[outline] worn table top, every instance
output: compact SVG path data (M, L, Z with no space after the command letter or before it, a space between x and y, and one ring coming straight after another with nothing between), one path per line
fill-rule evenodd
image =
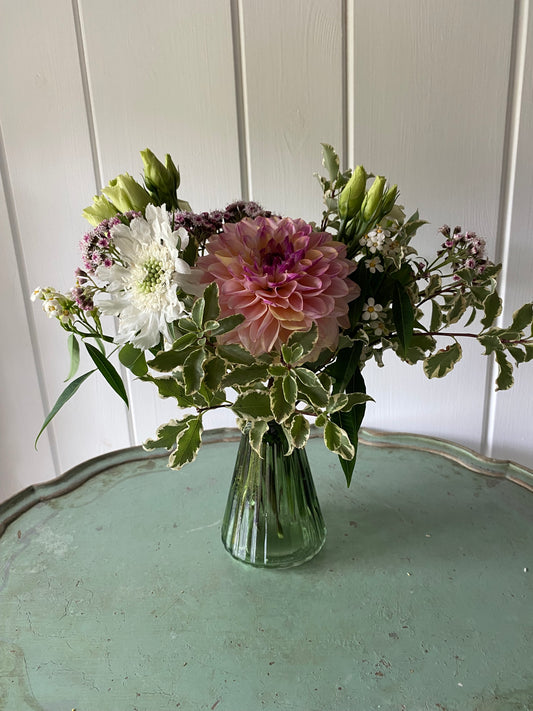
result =
M82 465L55 482L30 489L0 507L0 617L0 709L7 711L164 711L287 709L298 711L521 711L533 708L533 494L533 473L515 465L484 460L461 448L429 438L365 433L374 446L361 446L357 472L348 490L336 459L319 440L310 440L308 452L328 532L327 544L317 558L302 567L286 570L251 569L229 557L218 536L237 446L233 431L210 432L196 462L179 472L168 471L165 460L135 449L116 452Z

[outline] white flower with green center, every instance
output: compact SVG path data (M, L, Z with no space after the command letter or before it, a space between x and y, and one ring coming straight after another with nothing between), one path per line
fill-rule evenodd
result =
M166 341L172 341L167 325L181 316L185 307L176 294L179 286L187 293L197 293L198 289L192 279L190 266L180 257L180 252L188 245L188 233L182 228L172 232L166 208L148 205L145 212L146 218L135 218L129 225L119 224L112 228L111 235L120 258L110 267L99 266L95 275L104 284L103 291L95 296L95 303L104 314L118 316L118 331L115 341L120 344L129 343L144 350L157 345L162 335Z

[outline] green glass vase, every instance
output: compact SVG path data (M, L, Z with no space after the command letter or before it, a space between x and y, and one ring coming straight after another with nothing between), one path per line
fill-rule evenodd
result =
M326 538L326 531L305 449L295 449L287 456L283 455L286 444L280 427L272 422L263 440L260 456L251 448L247 432L242 434L222 526L222 540L229 553L235 558L252 566L278 568L297 566L311 559L321 550Z

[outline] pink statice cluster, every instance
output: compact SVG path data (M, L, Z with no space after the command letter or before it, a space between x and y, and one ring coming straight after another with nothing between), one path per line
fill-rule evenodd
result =
M312 356L316 358L322 348L336 349L340 329L349 327L348 310L350 301L358 297L361 289L349 278L357 265L346 257L346 247L326 232L314 232L312 226L300 219L258 216L254 218L247 217L236 223L224 223L221 233L211 237L206 246L207 254L199 258L197 265L203 283L216 281L218 285L221 317L242 313L246 319L225 337L227 343L241 343L253 356L280 349L294 331L308 331L315 321L318 329L318 344Z
M451 265L454 272L464 268L470 269L481 275L491 263L487 258L485 252L486 244L485 240L479 238L475 232L463 232L460 226L454 227L453 233L448 225L445 225L438 230L445 238L441 250L437 253L440 255L448 253L452 259Z
M116 225L122 223L123 219L118 214L114 217L105 219L99 223L97 227L84 235L80 242L82 261L85 270L88 274L93 275L98 267L102 265L109 267L114 263L112 251L112 241L111 230ZM132 211L128 211L124 215L129 222L135 217L140 217L143 213Z

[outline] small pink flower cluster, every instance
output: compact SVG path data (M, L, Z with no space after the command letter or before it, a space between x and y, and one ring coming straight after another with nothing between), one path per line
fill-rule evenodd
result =
M477 274L481 275L491 263L486 256L485 250L486 244L485 240L479 238L475 232L462 232L461 227L458 226L454 228L453 233L448 225L444 225L439 230L446 238L442 245L442 250L438 252L439 255L446 252L453 257L452 266L453 271L457 271L464 268L474 270Z

